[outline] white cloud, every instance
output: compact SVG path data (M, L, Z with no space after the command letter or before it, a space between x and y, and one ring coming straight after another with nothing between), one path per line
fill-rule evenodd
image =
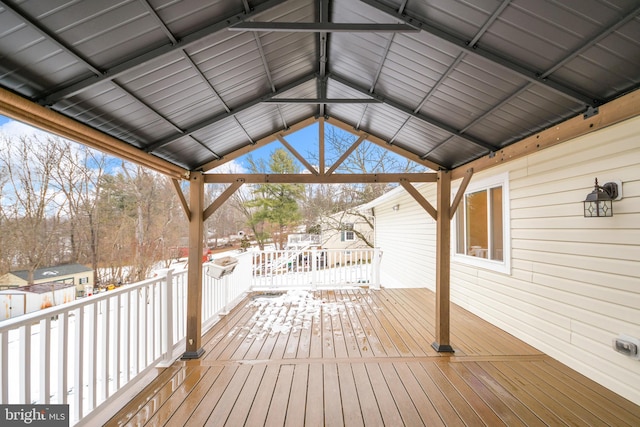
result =
M0 134L1 134L9 138L13 137L26 136L32 136L41 137L49 135L47 132L41 130L21 122L14 120L9 120L8 122L0 124Z
M249 172L236 160L232 160L217 167L207 172L213 174L240 174Z

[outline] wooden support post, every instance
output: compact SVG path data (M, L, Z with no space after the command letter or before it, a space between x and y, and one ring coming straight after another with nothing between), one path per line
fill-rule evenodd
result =
M320 117L318 122L319 132L319 174L324 176L325 172L325 124L324 117Z
M201 346L202 324L202 293L203 221L204 189L204 178L202 172L192 172L190 176L190 201L189 236L188 272L187 297L186 350L181 359L196 359L201 357L205 350Z
M455 352L450 344L450 238L451 220L450 209L451 175L450 171L438 171L437 192L436 249L436 317L435 322L436 326L435 337L435 342L431 345L437 352Z

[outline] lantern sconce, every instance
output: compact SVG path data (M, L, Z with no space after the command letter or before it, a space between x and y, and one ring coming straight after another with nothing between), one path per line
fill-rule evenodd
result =
M394 211L398 211L400 206L401 205L397 204L392 207L392 208Z
M621 182L608 182L601 186L599 185L596 177L595 182L594 190L588 194L586 198L583 202L584 208L584 217L613 217L613 201L622 199L621 188Z

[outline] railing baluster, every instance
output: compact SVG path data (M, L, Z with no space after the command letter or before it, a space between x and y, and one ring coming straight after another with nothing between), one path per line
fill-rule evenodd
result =
M107 298L104 302L106 312L102 319L103 343L104 347L101 353L103 354L103 370L102 374L103 378L102 396L102 400L106 400L109 396L110 359L111 361L110 353L111 347L110 343L111 339L111 331L110 327L111 319L111 298Z
M131 353L130 349L131 345L131 331L129 327L131 323L131 314L132 308L131 303L132 299L131 296L133 292L137 292L137 290L132 290L126 294L126 305L124 305L125 311L125 320L122 326L123 334L122 343L124 356L122 369L124 374L125 383L129 382L131 378Z
M51 328L51 318L48 317L41 320L39 325L40 345L39 353L40 365L40 391L39 402L45 404L49 404L50 400L51 370L50 371L51 361L51 338L49 332Z
M140 319L140 307L141 293L143 292L143 288L138 288L133 296L131 301L132 307L132 321L135 321L138 327L130 329L131 330L130 339L131 337L130 348L132 354L131 359L131 375L136 376L138 373L140 347L139 340L140 330L139 325L141 324Z
M31 343L32 337L30 324L26 324L21 328L20 333L20 397L19 403L26 404L31 404L31 372L29 368L31 361Z
M89 307L92 309L90 333L85 337L89 342L89 351L87 355L86 363L89 365L87 382L88 390L87 402L89 411L96 406L97 376L97 354L98 332L98 313L100 301L97 301Z
M9 404L9 386L8 370L9 365L8 354L9 339L8 338L10 331L6 331L1 333L0 334L0 364L1 362L0 371L0 403L5 404Z
M121 307L122 301L122 294L118 294L116 298L116 305L115 309L113 330L114 332L112 356L113 362L113 377L114 389L112 393L120 389L121 383L120 368L121 370L121 347L122 349L121 341L122 337L120 327L120 321L122 313Z
M69 312L58 315L57 325L58 329L58 350L57 354L58 360L57 401L58 404L66 404L68 401L68 387L69 365L68 357L69 351Z
M83 379L84 363L84 311L86 306L81 306L76 310L75 317L75 345L76 363L74 369L74 386L73 413L74 415L73 419L81 419L83 415L83 393L84 383Z

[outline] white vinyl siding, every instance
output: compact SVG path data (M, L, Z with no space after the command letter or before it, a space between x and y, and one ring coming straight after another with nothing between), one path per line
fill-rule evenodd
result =
M381 283L387 287L425 287L434 290L435 276L435 223L431 216L408 194L401 187L393 190L398 196L392 200L375 207L376 223L376 246L382 250L381 265ZM415 185L435 207L435 185L431 184ZM394 205L399 205L397 210L393 210Z
M459 262L455 257L455 242L452 238L451 300L634 402L640 405L640 362L616 353L612 348L612 340L621 333L640 338L640 116L479 173L473 176L471 183L509 173L509 223L510 270L505 273ZM383 253L381 278L393 278L390 283L395 286L424 286L433 289L435 281L435 226L431 217L417 207L405 208L412 200L405 192L398 192L396 197L386 198L376 207L377 242ZM615 180L622 181L623 200L614 202L614 216L610 218L584 218L582 201L592 189L595 176L602 183ZM417 188L435 205L435 185L427 184ZM391 207L398 202L401 210L393 212ZM407 216L396 216L407 211Z

